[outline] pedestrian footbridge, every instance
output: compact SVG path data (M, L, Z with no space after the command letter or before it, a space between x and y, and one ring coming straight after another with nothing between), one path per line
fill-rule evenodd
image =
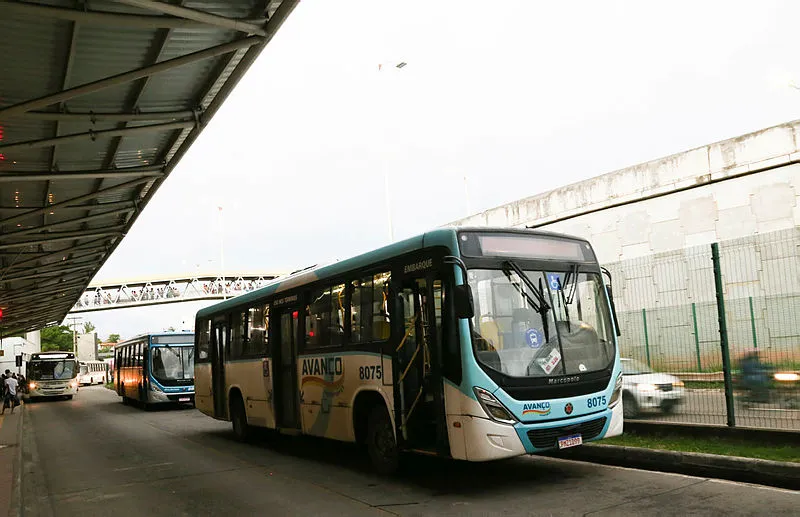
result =
M120 281L89 285L70 311L72 314L116 309L139 306L144 306L193 301L231 298L257 289L279 276L278 272L263 274L233 274L226 276L202 275L189 276L185 275L169 278L157 278Z

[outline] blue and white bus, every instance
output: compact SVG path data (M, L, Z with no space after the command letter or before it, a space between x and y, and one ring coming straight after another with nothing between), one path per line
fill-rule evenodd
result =
M194 404L194 334L189 332L166 332L141 335L117 344L114 349L114 380L117 393L121 396L124 404L136 402L146 408L151 405L165 403Z
M412 451L472 461L485 461L573 446L622 433L621 373L611 289L589 243L582 239L530 230L453 228L435 230L357 257L280 278L261 289L198 311L196 319L195 383L197 407L207 415L232 422L235 435L244 440L253 426L365 444L374 466L384 473L395 469L402 451Z

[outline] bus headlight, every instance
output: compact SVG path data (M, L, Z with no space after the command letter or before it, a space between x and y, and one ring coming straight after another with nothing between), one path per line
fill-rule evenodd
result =
M622 373L617 378L614 389L611 396L608 406L609 409L613 408L619 401L621 397L622 388L623 382Z
M73 381L71 384L71 386L73 389L77 389L78 385L78 383L77 381Z
M792 372L779 372L774 374L774 378L776 381L787 382L797 382L800 378L800 374Z
M158 386L151 382L150 384L149 382L149 387L150 391L156 392L163 393L163 392Z
M37 384L34 382L30 382L29 385L29 389L35 390L37 388Z
M501 402L494 397L491 393L484 389L475 386L473 389L479 402L486 413L489 417L496 421L507 424L512 424L516 423L516 420L512 414L505 408Z

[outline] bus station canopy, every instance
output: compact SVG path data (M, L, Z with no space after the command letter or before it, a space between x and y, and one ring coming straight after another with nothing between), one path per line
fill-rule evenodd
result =
M0 1L0 166L0 308L3 312L0 329L3 335L36 329L62 321L160 186L295 6L299 0L91 0Z

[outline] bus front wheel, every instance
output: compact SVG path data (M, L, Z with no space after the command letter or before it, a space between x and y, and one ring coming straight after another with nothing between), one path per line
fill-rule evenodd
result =
M374 468L381 474L391 474L397 470L399 463L399 452L395 436L387 409L383 406L377 406L372 409L369 417L367 431L367 438L366 442L369 455Z

